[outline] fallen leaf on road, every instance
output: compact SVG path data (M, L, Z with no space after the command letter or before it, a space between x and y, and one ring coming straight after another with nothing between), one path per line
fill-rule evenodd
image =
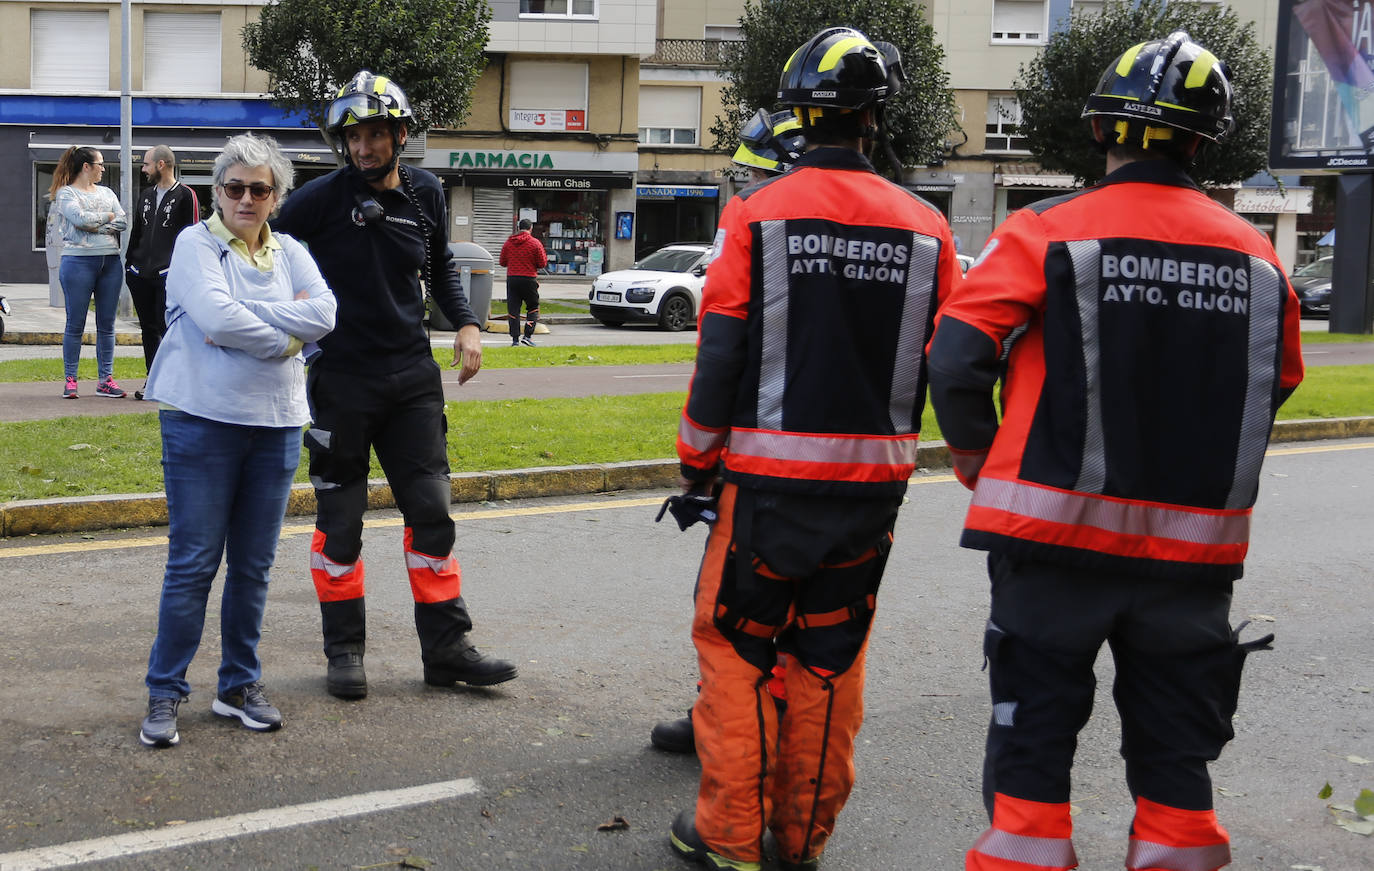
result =
M1324 866L1300 864L1302 865L1292 865L1289 867L1295 871L1325 871Z
M1239 791L1231 790L1224 787L1218 787L1217 791L1220 795L1228 797L1243 797L1246 793Z
M1276 618L1270 615L1262 614L1252 614L1247 616L1251 621L1260 622L1276 622Z
M1351 763L1359 765L1364 765L1371 764L1371 760L1358 756L1350 755L1345 758Z
M598 831L613 831L628 830L631 826L623 816L616 815L611 821L600 824L596 827Z

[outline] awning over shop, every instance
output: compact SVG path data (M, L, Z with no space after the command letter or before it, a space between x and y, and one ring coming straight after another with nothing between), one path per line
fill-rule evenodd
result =
M1068 175L1029 174L1007 174L1003 173L998 180L999 184L1006 187L1015 186L1046 188L1072 189L1078 186L1075 177Z
M1335 246L1335 232L1334 228L1328 232L1316 243L1320 247Z

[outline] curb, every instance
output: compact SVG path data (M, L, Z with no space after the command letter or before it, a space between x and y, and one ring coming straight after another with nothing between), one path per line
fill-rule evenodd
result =
M615 491L676 488L680 469L677 460L663 459L562 467L550 467L453 474L451 481L451 504L530 498L595 494ZM61 500L27 500L0 504L0 538L94 531L143 526L164 526L168 523L165 494L103 495ZM1278 421L1272 430L1271 443L1374 437L1374 417ZM917 469L948 469L951 465L949 451L942 440L918 446ZM315 514L314 490L310 484L294 484L288 502L287 517ZM368 488L368 510L395 508L394 498L385 480L372 480Z
M0 343L20 345L61 345L63 341L63 332L14 331L8 329L0 339ZM125 346L142 345L141 333L117 332L115 334L115 344ZM82 344L86 346L94 345L96 341L96 335L92 332L84 332L82 336Z

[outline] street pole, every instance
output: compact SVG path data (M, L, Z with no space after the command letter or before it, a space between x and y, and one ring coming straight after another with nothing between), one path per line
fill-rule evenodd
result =
M132 212L132 123L131 100L131 0L121 0L121 80L120 103L120 196L121 204L131 226L134 219ZM128 316L132 310L131 298L127 287L122 287L118 308L121 315ZM126 230L122 235L122 251L127 254L127 244L130 233Z

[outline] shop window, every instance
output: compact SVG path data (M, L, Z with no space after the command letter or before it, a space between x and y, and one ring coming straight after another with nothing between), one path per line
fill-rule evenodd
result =
M31 10L31 86L34 91L61 92L105 92L110 90L110 15L104 9L96 11L74 10Z
M644 145L679 146L698 146L701 109L701 89L694 87L646 86L640 87L639 108L639 142Z
M520 15L525 16L555 17L572 18L589 18L593 19L597 17L597 0L520 0Z
M1027 140L1020 134L1019 127L1022 117L1019 102L1015 95L1001 95L989 94L987 106L985 143L984 150L988 152L1028 152Z
M554 132L583 132L587 131L588 77L588 64L575 62L515 61L510 64L510 112L509 125L512 130Z
M219 13L179 13L145 12L143 20L144 45L143 90L149 92L218 94L221 90L220 62L221 56L221 21Z
M1045 23L1047 6L1046 0L994 0L991 42L996 43L1019 43L1044 44L1046 35L1046 27Z
M548 271L552 274L587 274L589 264L604 264L605 244L603 229L609 197L608 191L518 191L515 200L516 218L529 218L533 224L532 234L545 246L549 258Z

